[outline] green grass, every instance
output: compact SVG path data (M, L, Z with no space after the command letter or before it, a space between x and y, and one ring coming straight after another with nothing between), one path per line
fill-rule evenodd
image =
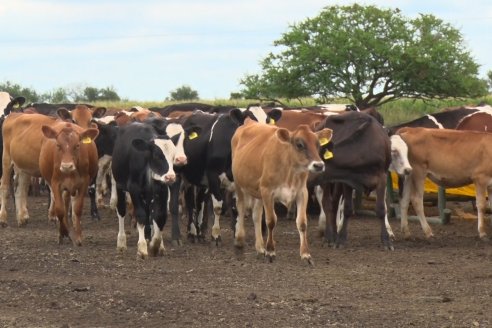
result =
M486 97L473 99L469 98L463 99L431 100L425 101L421 100L403 99L398 100L382 105L379 109L385 120L385 125L390 126L415 119L426 114L438 112L445 108L456 106L467 105L475 106L481 102L492 104L492 94ZM152 107L163 107L167 105L179 103L175 101L161 101L163 102L149 101L142 102L134 101L121 101L119 102L97 102L93 104L97 106L102 106L110 108L116 108L127 109L133 106ZM242 99L238 100L218 99L212 100L197 100L196 102L205 103L215 105L229 105L239 107L246 107L250 104L259 102L256 100L247 100ZM305 98L300 100L280 100L286 105L295 107L300 106L310 106L316 104L314 99L310 98ZM340 100L340 103L346 103L346 100Z

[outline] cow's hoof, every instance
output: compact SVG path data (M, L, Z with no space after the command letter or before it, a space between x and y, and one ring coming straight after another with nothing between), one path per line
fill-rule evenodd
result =
M314 267L314 261L309 254L308 256L302 257L302 260L310 266L310 267Z
M486 242L490 242L490 240L489 236L485 235L484 235L480 237L481 241Z
M219 236L215 238L215 237L212 236L211 240L213 244L214 242L215 244L215 246L218 247L222 246L222 242L220 234Z
M0 222L0 226L3 228L6 228L7 227L7 223L5 222Z
M273 263L273 260L274 262L276 256L274 255L276 254L266 254L265 256L265 260L269 263Z
M126 252L127 250L127 246L117 246L117 251L121 253L122 252Z
M384 245L383 248L384 246L384 250L389 251L394 251L394 246L392 245Z
M18 222L18 227L25 227L27 225L28 221L27 219L24 219Z
M183 246L183 243L181 239L176 239L171 241L171 245L174 247L178 247Z

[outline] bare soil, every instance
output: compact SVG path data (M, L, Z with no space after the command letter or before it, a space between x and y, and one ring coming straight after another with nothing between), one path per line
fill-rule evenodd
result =
M27 227L17 228L11 203L9 210L9 226L0 230L0 327L488 327L492 326L492 245L477 238L476 221L453 218L449 226L433 225L435 237L430 241L425 240L418 222L409 222L416 239L407 241L401 240L398 222L391 222L397 237L394 252L383 251L379 241L379 223L375 218L365 217L352 220L349 227L349 244L341 250L325 247L317 236L315 219L309 220L309 239L315 266L311 268L300 260L298 234L293 220L279 220L275 233L277 244L277 259L271 264L255 255L252 224L247 222L247 245L242 255L234 249L229 219L222 220L222 247L207 243L194 244L187 242L181 247L171 247L169 235L170 225L166 226L166 254L161 257L139 260L136 256L137 232L129 227L128 252L116 252L117 221L115 213L108 209L101 209L102 220L98 222L90 220L87 200L83 224L84 245L76 248L69 242L58 246L56 225L47 222L47 197L30 197L29 204L31 218Z

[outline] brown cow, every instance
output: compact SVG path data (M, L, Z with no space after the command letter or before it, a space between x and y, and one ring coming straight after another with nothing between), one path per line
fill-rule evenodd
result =
M432 231L425 218L423 205L424 181L427 176L435 183L444 187L458 187L474 183L476 190L476 203L478 211L478 232L480 238L487 239L487 235L484 222L484 214L486 203L486 193L492 195L492 167L490 163L492 159L492 134L488 133L471 131L460 131L444 129L410 128L406 127L401 129L397 132L408 146L408 158L413 170L405 180L401 202L401 227L406 239L410 237L407 218L410 199L419 218L425 235L428 239L433 236Z
M459 122L456 127L457 130L469 130L473 131L492 132L492 111L484 111L480 110L480 111L475 112L464 117Z
M54 123L57 118L39 114L11 113L5 120L2 127L3 145L2 170L3 170L0 189L1 197L0 220L0 225L5 226L7 223L7 213L6 209L8 193L9 194L11 170L13 165L18 178L18 186L16 190L15 201L17 216L17 221L19 226L26 224L29 217L26 201L30 178L32 176L40 177L39 164L39 156L42 144L45 139L41 129L42 125L50 125ZM104 114L105 109L97 109L93 110L84 105L77 105L73 111L69 112L64 108L56 110L59 117L75 122L83 128L88 128L92 127L91 118Z
M47 182L51 189L54 206L50 207L50 216L56 216L59 221L59 244L65 236L69 237L75 245L80 246L82 241L80 219L83 207L83 203L90 181L96 177L98 166L98 157L96 145L93 141L99 133L98 129L92 128L84 129L74 124L63 122L55 122L54 124L42 126L42 132L45 138L40 151L39 162L39 168L42 176ZM70 198L71 199L73 230L73 233L69 227L67 222Z
M308 125L314 132L316 124L323 121L327 117L320 113L315 113L310 111L304 110L300 111L296 110L284 110L281 117L275 124L280 127L285 128L291 131L295 130L299 125L304 124Z
M296 223L300 237L300 258L312 264L311 256L309 252L307 238L307 225L306 210L308 198L306 183L309 172L322 172L325 166L319 155L320 139L324 143L330 141L333 130L325 129L314 134L307 125L302 125L292 132L276 126L260 124L249 119L245 124L237 129L231 141L232 149L232 168L237 194L237 203L238 217L236 228L235 245L239 248L244 247L244 220L246 205L254 198L253 217L256 239L255 246L257 253L265 255L271 262L275 256L275 243L273 237L273 231L277 219L274 209L274 202L279 201L288 206L294 201L297 206L297 212ZM265 216L268 229L268 235L265 249L261 229L261 220L263 206L265 211Z

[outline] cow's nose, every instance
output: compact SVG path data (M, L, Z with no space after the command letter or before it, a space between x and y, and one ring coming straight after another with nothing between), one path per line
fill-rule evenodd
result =
M73 162L62 162L60 166L60 171L65 172L71 172L75 170L75 166Z
M174 165L178 165L178 166L187 164L187 157L184 155L180 156L176 156L175 160L174 161Z
M412 169L410 168L405 168L404 170L404 174L407 175L409 175L412 171Z
M164 180L166 184L170 184L175 182L176 178L176 175L172 173L171 173L164 175Z
M325 166L323 162L313 162L313 164L312 165L315 172L321 172L323 171Z

